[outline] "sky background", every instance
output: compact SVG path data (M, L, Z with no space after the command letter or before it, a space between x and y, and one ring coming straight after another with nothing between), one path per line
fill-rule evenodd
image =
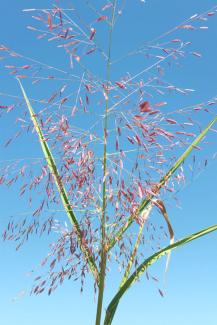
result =
M217 267L217 234L213 233L173 252L165 284L164 275L165 261L160 261L151 268L151 274L158 277L159 283L148 281L143 277L141 281L133 286L121 301L113 325L147 324L152 325L182 325L205 324L216 325L217 283L216 279ZM88 280L83 295L79 293L79 284L67 281L49 297L45 294L36 297L25 295L19 298L19 293L28 290L31 286L34 276L29 276L28 272L36 268L47 252L48 240L44 238L29 243L16 253L14 243L0 241L1 266L0 271L0 323L7 325L35 325L56 324L89 325L94 324L96 304L93 298L92 282ZM147 0L145 4L138 0L127 0L127 5L114 36L114 57L120 57L143 42L150 40L196 13L200 13L217 5L215 1L191 0L187 1L169 0ZM195 50L202 52L204 56L200 59L188 58L182 61L182 68L173 68L167 77L183 87L197 89L192 95L187 97L172 97L170 104L178 106L201 102L217 95L217 15L203 24L209 26L208 31L188 35L189 40L193 40ZM168 210L177 238L217 223L217 160L210 159L207 167L191 184L187 184L180 194L181 208L177 209L173 204L168 204ZM52 51L44 42L40 44L26 28L30 21L30 16L22 12L23 8L50 6L51 2L38 0L9 0L0 4L1 15L0 26L1 43L27 55L64 66L68 63L56 56L52 56ZM40 155L40 147L32 149L32 143L20 139L12 146L7 149L2 147L14 126L15 112L10 116L0 120L1 138L0 161L28 156L30 153L34 156ZM16 190L12 188L0 187L1 220L0 231L2 232L7 224L10 216L26 210L25 201L19 200ZM0 80L0 92L4 92L19 95L20 91L16 82L1 69ZM106 303L113 296L118 277L111 275L107 284ZM211 133L209 139L212 143L206 155L210 158L217 150L216 136ZM122 61L113 72L116 77L125 69L130 70L129 62ZM164 298L159 295L158 287L167 293ZM132 71L139 71L138 62L132 66ZM79 8L84 1L73 1ZM96 62L92 68L97 69ZM0 101L4 100L0 95Z

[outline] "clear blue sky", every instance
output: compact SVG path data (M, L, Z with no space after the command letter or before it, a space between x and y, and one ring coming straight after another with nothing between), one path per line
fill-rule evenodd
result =
M186 325L203 324L216 325L217 283L216 279L217 261L216 251L217 243L217 233L213 233L190 244L186 247L179 249L172 254L166 285L164 285L164 261L159 261L151 270L152 275L157 275L159 279L159 285L153 281L147 281L145 277L130 290L122 300L114 321L114 325L146 325ZM45 294L35 297L26 295L19 299L13 299L19 292L30 288L33 279L26 274L35 267L46 254L48 242L45 238L32 241L16 253L13 242L0 243L1 268L0 273L0 323L6 325L55 325L59 324L88 325L94 324L96 305L93 298L92 285L88 282L82 296L79 292L79 287L75 282L66 281L54 294L49 297ZM207 0L188 1L168 0L147 0L145 4L138 0L127 0L126 10L121 18L114 37L114 58L120 56L144 42L152 39L193 15L207 10L217 4L215 1ZM182 69L173 68L167 78L183 87L197 89L192 95L187 97L172 97L170 104L178 106L185 105L203 101L217 95L217 15L210 18L209 22L203 24L209 26L208 30L193 34L189 33L188 38L193 41L194 49L203 53L203 58L182 60ZM217 161L210 159L207 167L194 182L186 186L179 195L182 208L179 210L171 205L167 207L175 230L176 239L207 226L217 223L217 192L216 188L217 180ZM12 48L16 51L41 60L49 59L60 66L66 67L66 62L61 61L59 57L52 57L52 52L50 48L46 48L46 42L40 44L26 28L30 21L29 16L21 12L22 8L41 7L49 7L52 2L39 0L8 0L0 3L1 17L0 23L1 37L0 42ZM4 141L12 134L13 122L17 116L14 112L9 118L0 119L1 137L0 160L12 159L29 155L35 156L40 155L40 149L32 147L27 138L25 143L20 139L12 146L7 149L3 148ZM0 227L1 233L7 224L10 216L26 210L25 201L20 201L15 190L10 188L0 187L1 222ZM15 81L3 72L0 76L0 92L10 93L16 95L20 95L20 91ZM216 137L211 133L209 139L212 143L210 151L205 153L210 157L217 149ZM118 76L122 71L131 69L126 63L122 62L113 73ZM115 286L109 282L107 286L106 302L113 296ZM166 295L163 299L158 292L158 287L166 291ZM75 0L75 4L82 7L83 0ZM109 281L116 282L118 278L115 274ZM131 70L139 71L138 62ZM97 65L93 64L93 69L97 69ZM63 1L63 6L70 1ZM4 99L0 95L0 103Z

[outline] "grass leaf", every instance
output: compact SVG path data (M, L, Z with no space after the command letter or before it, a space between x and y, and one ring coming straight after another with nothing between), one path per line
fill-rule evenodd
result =
M154 203L159 209L161 212L167 224L168 231L170 236L170 244L171 246L174 242L174 233L171 222L170 221L169 216L168 216L166 208L162 200L156 200ZM165 272L167 272L168 267L171 254L171 250L169 253L168 251L168 256L167 256Z
M157 186L156 187L155 193L157 194L160 190L171 177L175 172L182 164L192 151L200 142L204 137L209 130L217 120L217 114L213 119L208 125L197 137L177 160L174 164L169 170L160 180ZM116 243L122 236L125 232L131 225L135 219L135 216L139 215L151 202L154 196L155 195L150 195L150 196L142 201L139 207L135 213L135 214L131 215L128 219L124 226L121 227L114 236L109 242L107 246L107 251L109 251Z
M38 122L37 117L32 107L23 87L21 81L17 78L19 83L26 103L35 129L38 135L42 150L43 150L44 156L46 160L51 173L54 178L55 182L65 210L68 217L71 223L75 227L79 244L82 251L96 280L98 281L98 270L93 257L87 245L83 243L82 238L82 232L76 217L73 211L65 188L63 184L54 159L50 150L47 142L44 137L43 132Z
M182 239L177 241L171 245L168 246L160 250L154 254L149 257L141 263L120 289L119 289L117 293L112 300L107 309L104 325L110 325L113 319L116 310L118 305L121 298L124 294L141 275L146 271L148 267L154 263L160 258L174 249L182 246L194 240L210 233L217 230L217 224L214 225L209 227L185 237Z

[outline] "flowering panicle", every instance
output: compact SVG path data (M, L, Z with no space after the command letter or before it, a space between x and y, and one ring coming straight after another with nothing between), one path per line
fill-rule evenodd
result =
M151 41L143 44L123 57L111 59L111 70L124 60L132 62L138 57L142 58L143 64L141 70L134 73L119 70L106 83L103 67L108 59L104 44L104 38L111 26L111 19L112 2L86 1L88 9L82 18L74 6L66 9L55 6L48 8L24 10L33 16L33 24L26 27L34 33L39 42L49 41L49 52L64 56L58 67L50 56L44 62L17 52L4 45L0 46L1 61L9 75L22 81L26 89L31 86L33 94L37 91L37 97L33 95L29 97L45 143L49 145L59 174L57 178L48 167L48 161L36 149L38 157L19 158L0 166L0 184L8 186L17 184L19 197L27 198L29 209L27 215L12 219L3 233L3 240L15 240L18 249L33 235L51 234L54 243L50 245L50 251L41 264L46 270L45 275L36 277L31 293L39 294L47 290L49 295L66 279L81 279L82 291L86 274L90 272L90 268L82 250L82 245L90 253L96 266L100 268L100 225L103 197L103 183L106 187L106 242L108 246L111 238L127 225L130 215L135 223L135 227L124 235L115 237L116 246L106 253L110 262L108 269L115 261L123 272L132 257L132 251L136 237L136 228L142 226L144 230L139 242L140 246L133 262L133 269L137 267L141 259L162 246L165 241L172 232L169 220L154 224L149 215L145 217L139 210L142 201L149 198L153 209L165 212L161 204L156 207L156 202L162 202L176 193L187 177L195 168L195 154L191 166L183 166L166 181L164 186L160 186L160 180L175 162L182 151L187 148L201 131L201 126L197 117L204 119L214 114L217 96L195 105L173 107L170 101L170 96L190 95L194 90L175 85L166 79L166 72L189 55L199 59L201 55L187 39L188 33L207 29L206 21L216 13L216 9L192 17ZM16 134L5 140L5 146L13 145L19 136L28 136L37 148L37 129L31 118L21 95L0 93L0 116L4 119L6 114L16 114ZM73 210L77 218L82 238L79 246L77 239L78 232L74 225L70 226L65 222L63 209L58 189L55 182L66 191L69 203L66 209ZM114 23L124 15L124 4L118 0ZM106 172L103 176L103 150L105 143L107 147L106 157L107 161ZM104 129L105 107L108 102L108 128ZM207 145L206 139L194 148L199 150ZM207 159L197 167L200 169L207 165ZM163 297L163 292L159 288L159 292Z

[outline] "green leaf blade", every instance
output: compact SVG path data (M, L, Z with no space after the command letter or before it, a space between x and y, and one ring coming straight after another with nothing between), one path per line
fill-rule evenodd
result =
M32 107L24 89L20 80L17 78L24 98L29 111L32 122L37 133L39 138L40 144L49 168L51 173L53 176L60 196L65 210L68 217L71 223L75 227L79 244L82 251L97 282L99 277L98 270L93 257L88 247L83 243L82 238L82 232L76 217L73 211L65 188L63 184L59 173L53 156L50 150L47 142L45 138L38 122L37 117Z
M204 137L213 125L216 123L217 119L217 114L213 119L208 125L197 137L184 152L176 161L172 167L169 170L160 180L157 186L156 193L157 194L175 172L182 164L192 151L200 142ZM109 251L116 243L122 236L135 220L135 215L139 215L151 202L151 201L154 197L154 195L150 195L150 196L142 201L140 205L135 214L130 216L127 221L125 225L120 228L108 244L107 250Z
M110 303L107 309L104 325L110 325L114 316L116 310L118 305L121 298L124 294L131 286L144 272L147 268L158 260L158 259L172 251L174 249L182 246L190 242L217 230L217 224L214 225L209 227L185 237L182 239L177 241L171 245L168 246L160 250L146 259L143 263L140 264L134 272L119 290Z

